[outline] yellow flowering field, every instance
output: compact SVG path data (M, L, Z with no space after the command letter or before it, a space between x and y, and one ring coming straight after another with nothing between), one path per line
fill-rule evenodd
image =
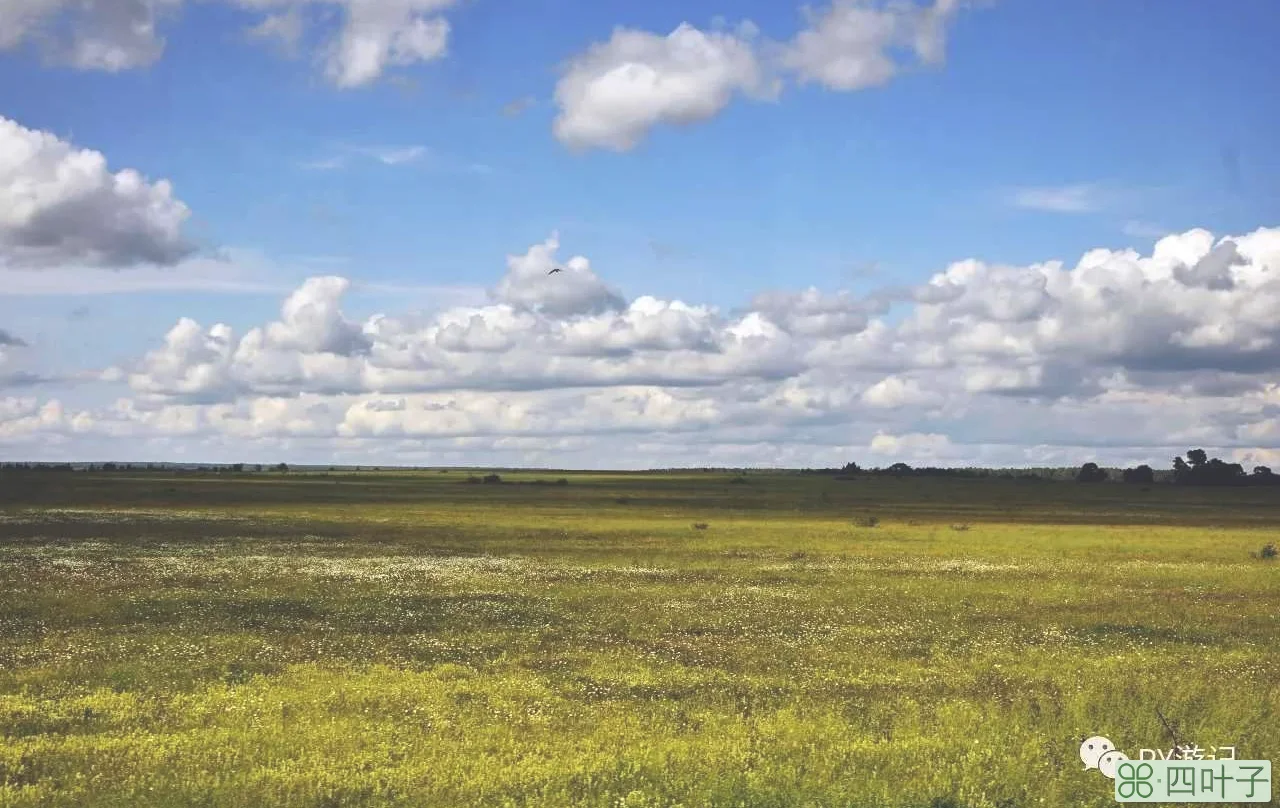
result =
M1113 805L1110 780L1080 763L1079 744L1085 736L1104 735L1130 755L1178 742L1235 747L1237 758L1280 760L1280 564L1257 556L1280 537L1280 503L1271 489L1214 490L1000 480L857 478L774 473L505 473L500 484L467 484L465 471L336 474L7 473L0 480L0 806L811 806L971 808Z

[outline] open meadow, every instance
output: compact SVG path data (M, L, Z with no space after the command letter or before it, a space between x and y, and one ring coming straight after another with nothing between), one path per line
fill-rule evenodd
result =
M969 479L836 478L796 474L616 473L502 472L503 484L468 484L466 471L214 474L0 472L0 806L876 806L1102 806L1114 804L1111 781L1079 762L1080 739L1104 734L1130 755L1171 745L1171 730L1202 747L1234 745L1240 758L1280 758L1280 564L1250 555L1280 538L1280 501L1274 488L1200 489Z

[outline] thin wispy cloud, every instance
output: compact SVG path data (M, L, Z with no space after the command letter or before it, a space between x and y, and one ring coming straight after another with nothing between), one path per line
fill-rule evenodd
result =
M1111 194L1096 183L1080 183L1062 186L1032 187L1015 189L1009 193L1009 201L1013 206L1023 209L1047 212L1075 214L1097 212L1109 205Z
M287 57L297 57L302 39L304 23L300 10L296 6L284 12L272 14L266 17L259 23L246 31L246 36L252 40L264 40L272 43Z
M341 144L333 149L336 153L300 162L299 166L305 170L320 171L330 171L350 167L353 161L370 161L389 166L396 166L419 162L429 153L426 147L421 145L401 146L362 146L346 144Z
M415 145L406 147L355 147L354 150L385 165L399 165L417 162L427 155L427 149L423 146Z
M332 149L335 153L297 163L301 169L312 171L330 171L353 168L358 164L378 164L390 167L401 167L418 166L433 170L454 171L477 174L490 174L494 172L494 167L485 162L460 159L442 154L423 145L393 146L382 145L378 146L340 144Z
M327 171L340 169L346 166L346 161L343 157L333 157L304 161L299 163L299 167L305 170L320 171Z

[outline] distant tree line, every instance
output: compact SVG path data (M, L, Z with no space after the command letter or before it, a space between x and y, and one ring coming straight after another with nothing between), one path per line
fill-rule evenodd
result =
M1247 473L1240 463L1229 463L1216 458L1210 458L1203 449L1192 449L1186 453L1186 459L1180 456L1173 458L1172 473L1167 478L1173 485L1202 486L1235 486L1280 485L1280 475L1275 475L1268 466L1255 466L1252 473ZM1158 474L1149 466L1144 464L1133 468L1124 469L1121 473L1121 479L1124 483L1149 485L1155 482ZM1091 461L1081 466L1076 475L1076 481L1087 483L1106 482L1110 477L1109 473Z
M1209 458L1203 449L1194 449L1187 452L1186 459L1175 457L1173 462L1174 484L1186 485L1227 486L1250 485L1280 485L1280 475L1275 475L1269 467L1261 465L1254 467L1251 474L1246 474L1240 463L1227 463L1217 458Z
M1182 457L1174 457L1171 471L1162 471L1145 464L1123 469L1107 469L1089 461L1078 467L991 468L966 467L956 468L914 467L900 461L884 468L862 468L855 461L838 468L802 468L799 474L832 476L841 479L854 479L858 477L1002 479L1024 482L1067 481L1072 480L1083 483L1115 481L1132 484L1149 485L1162 482L1190 486L1264 486L1280 485L1280 477L1267 466L1258 465L1248 474L1240 463L1228 463L1217 458L1209 458L1204 449L1191 449ZM0 461L0 471L61 472L85 471L94 472L145 472L233 474L237 473L290 472L290 466L284 462L272 465L239 463L212 465L169 463L53 463ZM735 471L739 476L734 482L744 482L749 469L708 468L695 471L716 472ZM496 473L483 477L467 477L466 482L497 483L502 481ZM329 472L340 470L330 465Z
M45 472L64 472L77 470L71 463L29 463L7 462L0 465L0 469L7 470Z
M1013 480L1025 482L1070 481L1093 483L1112 481L1143 485L1162 483L1198 486L1235 486L1280 485L1280 477L1267 466L1257 466L1248 474L1240 463L1228 463L1216 458L1209 458L1203 449L1194 449L1187 452L1186 459L1175 457L1171 470L1157 470L1146 464L1120 469L1107 469L1089 461L1078 467L1044 467L1013 469L966 467L962 468L912 467L902 461L883 468L862 468L854 461L837 468L806 468L798 470L800 474L831 476L840 479L853 479L860 476L879 477L936 477Z
M851 462L840 468L800 469L800 474L832 476L843 479L850 479L858 476L910 478L934 477L980 479L1012 479L1033 480L1070 479L1076 470L1069 468L1012 469L966 467L951 468L941 467L914 467L902 462L895 463L887 467L863 468L858 466L856 462Z
M29 462L2 462L0 466L0 470L44 472L67 472L76 471L99 472L142 472L149 471L175 473L242 473L247 471L258 472L269 471L286 472L290 469L287 464L281 463L270 466L240 463L217 465L192 465L182 464L105 462L101 463L51 463Z

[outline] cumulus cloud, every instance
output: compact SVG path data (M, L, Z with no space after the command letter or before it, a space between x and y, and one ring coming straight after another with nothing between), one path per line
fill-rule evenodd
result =
M347 279L329 276L308 279L283 302L280 320L249 331L238 340L230 326L219 323L205 330L196 321L184 317L166 334L163 345L145 356L140 371L127 376L130 383L139 392L207 402L234 398L247 391L288 392L308 386L320 391L338 391L359 386L359 366L354 358L369 351L372 344L359 325L347 320L338 304L349 286ZM108 371L113 378L125 374L115 369Z
M337 87L350 88L372 84L389 68L437 60L446 55L450 25L442 14L458 0L221 0L226 4L264 15L246 31L250 38L278 42L290 53L303 38L308 21L331 9L339 10L344 18L336 35L320 47L326 77ZM30 41L41 47L46 59L82 69L114 72L151 65L161 57L167 44L158 29L167 17L177 16L185 0L8 0L0 6L0 50L12 49Z
M185 317L167 335L164 343L130 368L118 371L138 393L153 397L207 402L257 394L289 395L301 392L398 393L456 389L515 390L637 385L697 386L743 378L785 378L799 362L787 333L756 312L729 319L712 308L643 296L628 303L594 274L585 256L569 259L561 273L549 274L559 242L553 237L522 254L508 257L508 271L493 291L490 305L453 307L426 319L378 314L359 324L345 318L339 304L348 282L338 277L311 278L286 300L279 320L237 336L225 323L205 327Z
M1232 267L1247 265L1247 261L1240 253L1236 243L1230 240L1225 240L1215 246L1191 266L1179 264L1173 268L1173 274L1184 286L1221 290L1231 290L1235 284L1231 271Z
M465 391L387 395L330 395L256 396L231 402L152 402L124 399L112 406L88 410L32 397L11 399L15 412L8 416L0 398L0 443L51 459L84 457L86 446L110 447L109 456L139 460L157 452L206 461L368 462L372 454L390 463L524 465L633 468L698 465L840 465L852 458L867 466L903 461L915 465L1071 465L1090 459L1128 465L1145 462L1167 468L1170 458L1197 444L1224 458L1276 456L1277 419L1233 413L1234 400L1217 401L1215 410L1204 400L1146 401L1129 404L1095 402L1035 409L998 399L963 417L943 420L851 411L849 398L788 380L764 396L756 383L703 389L644 386L507 392ZM821 416L820 409L843 405L843 417ZM1222 425L1198 426L1207 413L1216 413ZM1255 407L1264 399L1255 392L1245 402Z
M899 462L908 460L915 461L929 461L936 460L948 453L951 448L951 442L946 435L913 433L897 435L878 432L871 440L868 448L872 454L894 459Z
M77 68L113 72L149 65L159 58L164 48L164 40L157 30L158 23L169 13L181 6L183 0L90 0L84 3L73 0L13 0L0 5L0 50L11 49L29 39L39 42L48 58Z
M828 337L859 332L866 328L872 317L887 312L887 300L860 298L846 291L827 296L812 287L802 292L766 292L756 295L751 302L750 308L764 315L788 332L810 337Z
M620 295L611 289L593 272L587 259L576 255L561 266L554 260L559 247L558 234L553 234L547 241L531 247L523 256L507 256L508 271L494 292L499 301L517 307L540 309L552 315L568 315L618 310L625 305ZM558 268L563 271L551 275L551 271Z
M1194 443L1227 455L1280 450L1280 351L1280 227L1227 237L1198 229L1160 239L1148 256L1127 250L1091 250L1075 261L1003 267L973 259L956 262L897 299L904 308L890 316L882 296L823 291L761 292L739 312L644 295L629 299L612 290L581 255L562 263L566 271L548 276L560 245L554 236L509 259L488 303L453 306L429 315L376 314L358 322L342 312L348 281L334 276L311 278L286 297L277 320L242 331L181 318L155 351L104 376L128 384L133 396L110 408L83 411L17 398L2 434L15 442L45 431L80 441L87 436L198 441L226 447L238 441L302 441L315 453L382 447L409 462L444 462L445 457L603 466L726 463L813 465L869 456L871 462L1029 464L1078 463L1084 459L1161 463Z
M27 343L23 340L4 329L0 329L0 349L7 347L27 347Z
M806 27L779 49L778 58L782 66L794 73L801 83L816 82L831 90L846 92L882 85L899 73L902 67L897 55L904 49L912 52L921 63L936 64L944 59L946 26L959 8L957 0L938 0L931 6L917 6L901 3L880 4L866 0L836 0L822 13L805 7Z
M69 429L71 424L65 419L64 409L59 401L53 400L42 403L34 397L0 397L0 441L10 441L17 438L25 438L39 436L56 439L59 432Z
M344 357L366 352L372 344L358 325L346 319L339 307L340 299L350 286L348 279L334 276L310 278L290 295L283 304L281 321L271 324L266 331L266 343L275 347L309 353L328 353Z
M1276 275L1280 231L1264 229L1244 236L1216 240L1208 231L1196 230L1160 239L1149 258L1130 251L1092 250L1073 267L1054 262L1019 268L992 266L975 261L959 262L933 278L924 288L945 293L916 295L919 302L898 328L898 334L947 347L946 363L971 366L1002 361L1001 371L1023 370L1023 378L1045 377L1046 365L1057 364L1059 375L1076 366L1087 379L1115 368L1127 372L1166 370L1189 371L1262 371L1280 364L1275 348L1280 328L1262 313L1280 305L1280 287Z
M916 405L936 400L936 394L924 389L917 380L896 375L890 375L868 387L861 394L861 401L871 407L893 409L905 406Z
M759 293L745 311L731 317L709 307L642 296L628 302L593 271L587 258L576 255L556 274L556 236L511 257L488 306L450 308L425 322L379 314L360 324L346 319L338 304L348 285L341 277L311 278L286 300L280 320L236 339L225 325L205 329L183 320L134 379L140 391L174 395L241 390L338 389L348 392L409 392L435 389L640 384L696 385L752 378L781 380L821 371L841 385L854 377L866 380L857 399L871 408L944 401L947 395L972 394L1041 398L1087 398L1129 383L1168 385L1168 374L1196 374L1198 390L1241 389L1251 375L1280 368L1276 347L1280 329L1270 312L1280 310L1280 229L1225 239L1197 230L1160 240L1150 258L1128 251L1091 250L1072 268L1058 261L1016 268L968 260L953 264L913 291L913 305L890 325L882 299L819 291Z
M181 229L191 213L185 204L176 198L168 180L149 181L133 169L109 171L105 156L97 151L76 148L52 134L24 127L0 116L0 265L39 267L74 264L109 267L174 264L194 251Z
M325 68L327 77L340 89L364 86L379 78L388 66L405 66L438 59L446 54L451 24L437 12L454 4L454 0L349 0L345 4L347 18L340 34L328 47Z
M560 112L554 122L554 135L571 149L602 148L622 152L633 148L657 125L695 125L717 116L738 96L759 100L777 99L789 79L802 84L815 82L833 91L849 92L886 83L902 70L901 53L913 53L918 64L938 64L944 59L947 27L961 6L959 0L937 0L931 5L865 0L836 0L822 12L805 7L803 27L787 42L766 41L749 20L732 30L702 30L686 22L665 35L618 27L608 41L595 43L567 63L553 95Z
M705 121L724 109L736 93L766 98L777 90L757 57L753 41L754 28L746 24L737 31L703 31L684 22L665 36L619 27L607 42L597 43L568 63L553 95L560 110L553 127L556 137L573 148L600 147L623 151L633 148L656 124L689 124Z

